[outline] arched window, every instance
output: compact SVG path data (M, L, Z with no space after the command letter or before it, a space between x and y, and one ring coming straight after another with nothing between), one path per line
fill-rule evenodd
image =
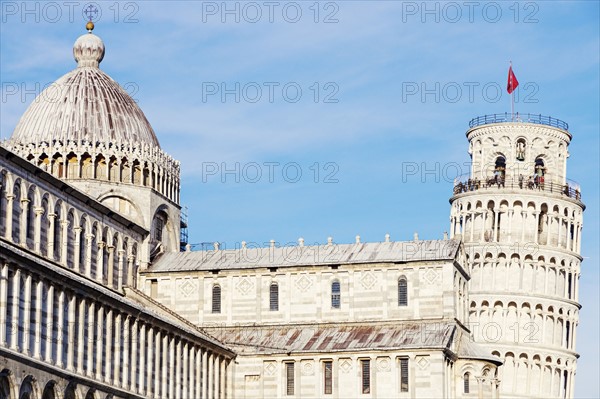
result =
M535 163L535 168L534 166L535 174L537 174L539 176L544 176L545 174L545 166L544 162L542 158L536 158Z
M270 311L278 311L279 309L279 301L278 303L279 295L278 284L274 282L275 283L271 283L270 288Z
M212 289L212 313L221 313L221 287L218 285L214 285Z
M332 308L337 309L341 308L341 295L340 282L336 280L332 282L331 289L331 304Z
M466 393L470 393L470 372L469 374L468 372L464 374L463 381L463 392Z
M516 159L519 161L524 161L525 159L525 154L526 142L524 138L519 138L516 143Z
M407 281L405 277L403 275L398 281L398 306L407 306L408 304L407 289Z
M167 217L164 211L159 211L154 217L151 229L151 241L163 242L163 235L165 228Z
M500 156L496 158L494 171L494 175L502 178L505 176L506 164L506 160L504 156Z

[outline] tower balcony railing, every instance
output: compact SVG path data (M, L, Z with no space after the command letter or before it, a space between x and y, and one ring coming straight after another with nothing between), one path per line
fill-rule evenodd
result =
M501 113L499 114L491 114L477 117L472 119L469 123L469 128L490 124L499 123L530 123L544 125L553 127L568 131L569 124L559 119L548 116L544 116L540 114L532 114L528 113L524 114L520 113Z
M577 182L567 179L563 182L549 181L545 181L542 179L533 179L529 178L492 176L483 179L473 178L465 179L463 175L454 180L453 194L456 195L463 193L485 190L512 189L510 190L522 190L533 193L538 191L563 195L576 200L581 201L581 191L580 186Z

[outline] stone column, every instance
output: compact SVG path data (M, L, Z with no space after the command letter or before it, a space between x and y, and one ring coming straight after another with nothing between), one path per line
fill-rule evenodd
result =
M68 232L69 223L68 219L64 219L60 221L61 229L61 256L60 262L65 265L69 264L68 263L68 241L69 237Z
M214 375L213 380L214 392L213 396L215 399L221 397L220 386L220 356L216 355L213 359L213 371Z
M513 208L509 208L507 213L508 221L508 241L509 243L512 242L512 222L514 214L514 210Z
M180 338L175 345L175 353L176 351L174 369L175 367L175 399L181 399L181 378L182 366L181 362L182 358L182 343Z
M131 371L130 369L129 348L129 338L131 333L130 330L130 315L126 315L123 324L123 335L124 339L123 348L123 362L122 385L123 388L129 390L129 375Z
M87 328L88 332L87 352L87 360L86 375L91 378L93 378L93 363L94 353L93 351L95 342L94 341L94 333L93 333L95 325L95 305L93 301L88 304L88 324Z
M115 318L115 322L114 353L114 358L113 381L113 385L117 387L121 387L121 373L120 369L121 365L121 358L122 350L121 346L122 326L122 317L121 313L116 312Z
M55 225L57 214L53 213L49 213L51 214L48 214L49 225L48 230L48 240L47 257L51 259L55 259L54 255L55 235Z
M92 278L91 273L92 248L93 241L94 235L92 234L86 234L86 248L85 269L85 275L90 278Z
M195 348L195 387L194 398L201 398L199 397L206 398L203 395L203 368L203 362L202 358L203 354L203 350L200 348Z
M31 288L32 284L32 280L31 275L26 275L24 295L24 308L23 329L23 333L22 352L26 354L30 354L30 350L29 346L30 340L30 332L31 296L32 292Z
M79 310L78 308L79 316L78 332L77 353L77 373L83 376L84 372L84 355L86 342L84 340L84 332L87 327L85 324L86 304L85 298L81 298L79 302Z
M41 359L41 347L42 313L42 309L43 283L40 279L35 286L36 291L35 316L36 321L35 326L35 334L34 349L33 354L36 359Z
M33 209L35 213L34 232L34 251L37 253L41 253L41 219L44 212L44 207L37 207Z
M147 329L147 358L146 362L148 366L146 370L147 375L146 376L147 386L145 392L146 396L153 397L154 392L153 385L153 379L152 372L155 368L154 337L154 329L149 325Z
M221 359L220 366L220 374L219 372L220 380L220 397L222 398L226 398L226 360L223 356Z
M161 350L161 345L162 335L161 331L157 329L156 334L155 340L154 359L154 398L160 398L163 393L161 391L161 385L160 383L162 379L161 372L161 359L163 358Z
M175 378L175 336L169 338L168 349L169 361L168 359L169 379L170 382L169 387L169 393L168 397L173 399L174 395L175 387L176 383Z
M102 242L98 242L98 249L96 266L96 274L95 278L97 282L102 283L103 283L104 275L104 250L106 246L106 242L100 241Z
M58 314L57 321L57 353L56 366L60 368L64 367L63 357L64 355L63 350L63 346L65 336L64 325L64 317L65 299L66 295L65 291L61 289L58 296L58 303L57 310Z
M96 368L95 380L102 381L102 374L103 370L102 367L103 353L104 345L103 347L104 337L104 307L99 304L97 311L96 334Z
M134 287L134 278L137 276L134 276L134 266L135 256L133 255L128 255L127 259L128 261L127 268L128 266L127 281L127 286L132 287Z
M527 211L523 210L524 211L521 211L522 216L522 220L521 239L521 243L524 243L525 241L525 233L528 220L526 219L528 219L527 215L528 215Z
M194 399L197 397L195 393L195 377L196 373L194 371L196 350L193 345L194 344L189 344L188 348L189 352L188 372L189 380L188 386L187 399Z
M487 218L487 209L483 209L485 210L482 210L482 228L480 237L480 241L484 241L485 239L486 224Z
M123 276L125 265L125 252L122 248L117 251L118 257L118 285L117 290L121 290L123 286Z
M106 323L106 331L105 354L105 366L103 374L104 376L104 381L110 385L112 381L111 368L113 361L113 335L112 331L113 327L113 309L108 309L105 317Z
M136 318L133 322L131 330L131 361L130 365L131 371L131 391L136 392L136 388L138 371L138 356L139 346L138 335L139 331L138 319Z
M189 353L188 345L186 342L183 346L183 352L182 377L183 381L182 388L182 397L185 399L189 399L188 390L188 366L189 358L188 351Z
M534 243L539 244L539 216L540 212L533 212L534 224L535 222L534 229Z
M161 397L169 397L168 392L168 380L169 370L167 366L168 365L169 351L169 337L167 333L163 334L162 335L163 340L162 345L162 365L161 369L162 373L162 378Z
M562 219L559 213L557 213L557 246L559 247L561 246L562 224Z
M3 262L0 265L0 347L5 347L7 342L7 333L10 333L10 330L6 328L6 323L8 312L8 264Z
M74 293L70 298L68 303L67 326L68 331L67 354L67 370L74 371L74 364L75 340L75 328L76 314L75 316L76 308L76 297Z
M566 218L565 223L566 221L566 248L567 250L571 250L571 242L572 244L571 235L571 220L570 218Z
M13 211L14 201L15 195L13 194L7 194L6 197L7 201L6 218L6 224L5 237L8 241L12 242L12 229L13 215L12 217Z
M493 235L493 241L496 242L498 241L499 227L499 216L500 210L499 208L495 208L494 211L494 216Z
M235 363L233 360L229 360L226 367L227 385L226 397L229 398L233 398L234 396L234 379L233 381Z
M78 226L73 229L75 233L74 254L73 265L73 269L80 273L82 272L80 262L81 255L80 253L81 247L80 249L82 227Z
M146 342L146 325L140 321L141 326L139 328L139 366L138 375L139 383L138 394L144 395L145 391L145 387L146 359L146 349L147 351Z
M205 348L202 352L202 398L204 399L208 398L208 386L209 382L208 375L209 371L208 364L209 361L208 352Z
M19 347L18 344L18 330L19 322L18 324L19 309L19 305L21 292L20 287L21 272L18 268L15 272L13 287L12 294L13 292L12 310L10 331L7 332L7 336L9 333L11 337L10 344L10 349L17 351Z
M476 219L476 215L475 211L471 211L470 216L471 225L470 234L470 242L473 242L474 240L475 223Z
M105 248L107 248L108 254L107 277L107 286L115 288L114 287L113 281L114 279L114 251L115 247L113 245L109 245Z
M53 332L53 322L54 300L54 288L52 284L53 283L49 283L46 301L46 312L47 316L46 331L46 344L45 363L52 363Z
M214 381L214 354L210 353L208 357L208 372L207 379L208 393L207 398L210 399L214 399L214 391L213 387Z
M32 227L27 224L28 215L29 211L30 200L27 198L21 198L20 203L21 201L21 213L20 217L19 236L19 240L21 245L27 247L27 230Z

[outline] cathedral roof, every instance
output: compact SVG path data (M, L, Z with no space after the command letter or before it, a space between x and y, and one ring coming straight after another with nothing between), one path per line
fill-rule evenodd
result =
M450 346L456 326L455 321L414 321L386 323L351 323L284 325L246 326L236 326L220 328L206 328L208 332L227 345L235 349L238 354L259 354L294 353L325 353L368 350L429 349L444 349Z
M203 251L166 253L150 268L149 272L205 271L216 270L225 270L326 265L337 264L356 264L390 262L401 262L451 260L456 257L461 242L454 240L423 240L421 241L386 242L347 244L337 244L314 246L302 246L247 248L232 250Z
M159 147L159 143L151 126L141 109L126 91L98 67L104 57L105 49L103 41L90 31L78 38L73 47L73 55L78 64L77 68L63 76L43 91L33 102L21 118L10 139L13 144L22 144L70 140L79 142L83 140L108 143L115 142L132 142Z

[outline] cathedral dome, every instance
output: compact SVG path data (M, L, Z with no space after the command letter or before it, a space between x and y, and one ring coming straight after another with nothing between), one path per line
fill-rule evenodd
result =
M36 98L23 115L16 127L10 140L14 144L24 144L44 142L50 142L54 140L79 142L84 140L107 143L119 142L124 143L146 144L152 147L160 147L153 129L138 105L122 87L99 68L105 52L104 42L90 31L78 38L73 49L73 55L78 64L76 69L68 73L49 86Z

